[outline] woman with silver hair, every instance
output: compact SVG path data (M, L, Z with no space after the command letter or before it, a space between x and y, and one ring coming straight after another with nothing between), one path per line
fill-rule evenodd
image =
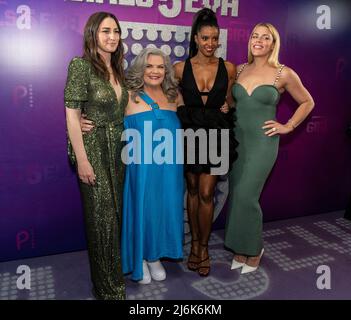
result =
M162 258L181 259L183 254L182 246L183 242L183 165L176 163L177 153L182 152L182 146L177 146L177 130L182 128L176 112L178 105L183 104L182 98L177 89L177 84L169 57L158 49L149 48L142 51L136 58L126 75L126 84L129 91L129 102L126 108L124 121L126 146L122 155L127 163L124 187L121 248L123 273L131 273L131 279L147 285L152 280L160 281L166 279L166 272L159 259Z

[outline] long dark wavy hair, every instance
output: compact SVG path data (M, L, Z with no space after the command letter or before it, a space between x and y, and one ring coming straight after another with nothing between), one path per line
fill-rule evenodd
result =
M117 19L113 14L105 12L97 12L90 16L85 26L84 31L84 53L83 58L87 60L92 64L95 71L98 76L106 80L109 80L109 73L105 64L102 58L98 52L98 48L97 35L99 27L102 21L106 18L112 18L116 23L120 33L121 33L121 28L119 23ZM118 80L122 84L124 84L124 72L123 67L124 49L123 44L121 39L119 39L119 43L115 52L111 54L111 66L114 74L115 80Z
M189 50L189 57L191 58L195 56L197 54L198 50L195 40L195 36L201 29L201 28L206 26L215 27L219 30L217 19L215 14L211 9L207 8L203 8L196 13L194 17L192 25L190 41Z

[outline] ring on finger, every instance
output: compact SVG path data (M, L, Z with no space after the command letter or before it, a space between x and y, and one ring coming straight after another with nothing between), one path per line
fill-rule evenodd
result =
M273 127L272 130L273 132L277 131L277 128Z

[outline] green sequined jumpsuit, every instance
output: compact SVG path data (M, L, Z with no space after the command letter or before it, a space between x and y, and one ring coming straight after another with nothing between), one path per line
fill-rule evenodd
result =
M124 167L120 157L122 147L121 136L123 129L123 122L124 110L128 102L128 94L125 88L122 88L122 95L120 101L117 101L116 94L111 84L107 81L100 78L94 73L92 65L87 61L81 58L74 58L71 62L68 69L68 76L64 94L65 106L69 108L79 108L86 114L88 119L94 121L95 128L90 133L83 135L84 145L88 159L93 168L96 175L96 183L94 187L79 181L83 204L86 235L91 274L93 285L93 293L97 299L125 299L125 288L120 258L120 232L122 199L123 191ZM75 157L69 142L69 154L71 161L75 163Z

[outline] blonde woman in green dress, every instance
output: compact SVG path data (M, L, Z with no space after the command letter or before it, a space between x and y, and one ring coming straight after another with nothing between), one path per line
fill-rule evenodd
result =
M225 234L225 246L231 249L234 253L231 269L242 268L241 273L254 272L258 267L263 253L262 228L262 213L259 203L260 195L266 180L276 160L279 144L279 136L293 131L308 115L314 107L314 101L296 73L290 68L279 63L278 58L280 46L280 40L278 32L274 26L268 23L260 23L254 27L248 45L248 62L237 67L238 73L232 91L235 102L237 120L235 129L235 136L239 143L238 150L238 158L230 176L230 185L229 204ZM297 109L288 122L284 124L280 123L276 120L276 109L280 96L284 91L288 91L298 105Z
M87 243L94 297L98 299L125 299L125 288L120 258L120 233L123 178L124 178L124 166L119 156L122 148L121 139L123 124L124 110L128 102L128 94L123 85L124 81L123 68L123 46L120 39L121 29L117 19L114 15L102 11L91 15L84 29L84 54L82 58L75 58L70 62L64 98L65 102L67 126L69 138L69 152L72 161L76 164L83 203ZM82 111L95 123L95 128L83 136L80 125L80 120Z

